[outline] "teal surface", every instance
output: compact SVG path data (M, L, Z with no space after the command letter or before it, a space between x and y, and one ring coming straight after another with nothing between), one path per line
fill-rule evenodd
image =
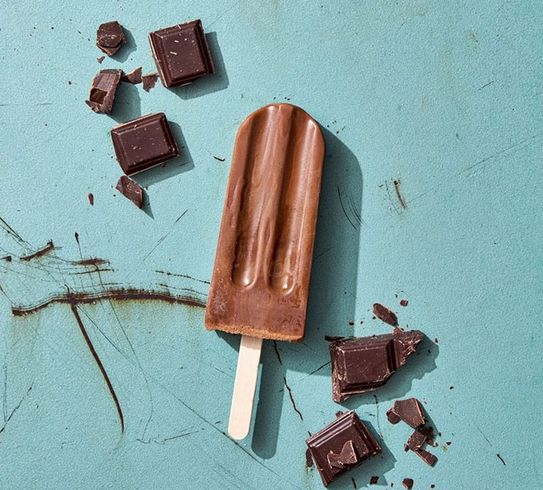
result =
M337 481L330 488L364 488L372 475L380 476L376 488L401 486L402 478L413 477L417 489L542 489L541 408L543 397L541 350L543 171L543 4L538 1L350 1L316 2L185 1L0 1L0 54L2 65L0 100L0 256L0 288L0 463L2 488L90 488L321 489L317 470L305 468L305 438L331 421L341 406L332 402L326 335L389 333L390 327L372 318L371 307L377 300L398 311L401 326L422 329L429 338L424 346L384 389L347 401L381 438L385 452ZM214 255L235 131L244 117L257 108L273 101L289 101L304 108L325 127L327 151L305 342L296 344L265 342L254 431L238 445L225 436L239 339L204 330L204 308ZM201 17L219 70L216 76L177 90L122 85L112 117L92 113L84 103L92 77L101 68L155 70L147 40L149 31ZM113 189L120 174L108 133L115 123L154 111L165 111L184 147L183 157L138 178L147 188L149 203L141 212ZM396 398L420 397L439 433L434 469L402 449L410 429L388 424L385 413ZM129 43L117 56L98 65L94 36L99 23L117 18L130 32ZM104 289L135 288L173 297L176 301L103 299ZM13 316L12 307L34 305L52 297L65 298L68 291L98 298L73 305L57 302L25 316ZM124 433L112 396L82 334L78 315L117 395L124 417ZM56 249L37 258L23 260L51 240ZM76 262L92 257L108 260L94 267Z

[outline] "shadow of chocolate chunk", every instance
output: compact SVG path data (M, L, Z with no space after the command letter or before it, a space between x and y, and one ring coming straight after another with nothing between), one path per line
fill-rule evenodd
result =
M89 95L89 99L84 102L95 112L100 113L110 113L112 109L116 91L122 75L122 71L117 69L106 69L100 71L93 79Z
M419 331L413 331L401 332L371 337L351 338L346 338L330 342L330 350L332 366L332 382L333 400L340 403L353 395L367 392L384 385L397 370L406 363L408 357L415 352L417 345L424 339L424 334Z
M154 59L162 82L165 87L173 87L187 84L199 78L214 72L214 66L201 21L196 20L184 24L180 24L150 33L149 38Z
M389 324L393 326L398 326L398 320L396 314L390 310L390 309L383 305L376 302L373 306L373 312L375 316L384 322Z
M366 459L381 452L381 448L376 440L369 430L362 422L354 411L349 411L340 416L333 422L305 441L307 445L325 486L338 476L364 461Z
M110 21L112 22L103 23L98 27L96 39L96 44L98 48L109 56L114 55L122 46L127 41L122 26L116 21Z
M121 176L119 179L115 188L122 194L134 203L137 207L141 209L143 204L143 189L133 180L126 176Z
M411 398L404 400L399 400L395 401L391 409L387 413L388 421L395 420L398 418L406 423L410 426L415 429L422 426L427 422L424 414L424 410L421 403L415 398Z

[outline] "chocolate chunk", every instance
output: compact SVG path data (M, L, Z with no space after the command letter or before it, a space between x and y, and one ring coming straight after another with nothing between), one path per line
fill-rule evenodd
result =
M376 303L373 306L373 312L375 316L384 322L389 324L393 326L397 326L398 322L396 314L382 304Z
M89 100L85 101L94 112L101 113L110 113L112 109L116 91L122 75L122 71L117 69L106 69L101 71L94 77L89 96Z
M123 73L122 78L121 76L121 81L133 84L137 84L142 83L142 67L138 67L131 72L129 73Z
M162 83L167 87L173 87L190 83L196 79L214 72L214 68L209 48L205 36L201 21L197 20L183 24L180 24L148 34L153 54Z
M125 173L131 175L147 169L180 154L164 112L146 115L115 127L111 131L112 139L118 162Z
M143 203L143 190L139 184L126 176L121 176L115 188L122 194L129 199L139 208L141 208Z
M145 91L149 92L155 86L158 76L159 75L152 73L154 74L147 74L142 76L143 88Z
M331 342L330 349L332 364L332 377L333 401L342 402L352 395L364 393L375 389L385 384L392 375L402 366L406 363L408 357L415 352L417 344L422 341L424 334L419 331L409 331L370 337L354 338L345 338Z
M94 195L92 193L88 193L88 200L90 205L93 206L94 204Z
M430 466L434 466L437 461L437 457L431 453L421 448L418 449L413 452L418 455L424 462Z
M379 476L371 476L370 481L369 483L373 485L377 484L379 481Z
M97 47L105 53L110 56L114 55L126 41L124 31L121 25L116 21L112 21L100 25L97 31L96 42Z
M414 483L413 479L409 478L404 478L402 482L403 485L406 489L411 490L413 487Z
M403 308L404 307L408 306L408 302L409 303L407 299L402 299L401 301L400 299L400 304Z
M381 452L381 448L371 433L358 417L354 411L349 411L340 416L336 420L308 439L306 443L323 481L325 487L335 478L368 458Z
M404 400L399 400L395 401L393 407L386 413L388 418L389 413L394 414L400 419L415 429L425 424L426 420L424 414L424 410L420 402L415 398L412 398Z
M409 438L407 442L404 446L404 450L406 451L410 450L414 451L419 449L423 447L426 443L428 439L428 434L420 429L416 429Z

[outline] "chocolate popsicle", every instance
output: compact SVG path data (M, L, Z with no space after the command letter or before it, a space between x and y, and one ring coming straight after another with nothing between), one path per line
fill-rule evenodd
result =
M315 235L324 151L324 141L318 123L300 108L287 104L272 104L257 110L243 122L237 133L205 319L206 329L219 330L242 335L229 427L231 437L241 439L246 436L249 428L262 339L297 341L303 339L314 239Z

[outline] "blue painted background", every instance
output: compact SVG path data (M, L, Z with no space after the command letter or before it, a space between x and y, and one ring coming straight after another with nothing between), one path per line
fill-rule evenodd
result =
M383 1L287 2L213 1L81 2L0 2L0 54L2 65L0 100L0 248L12 261L0 260L0 464L3 488L321 488L318 472L305 469L305 438L331 421L340 406L332 402L329 365L325 335L387 333L388 326L372 319L371 305L378 300L398 311L401 325L423 330L430 339L385 388L347 402L379 434L386 448L382 457L364 464L332 486L337 489L367 486L371 475L381 476L377 487L400 487L402 478L413 477L416 488L541 489L543 469L540 447L543 388L541 380L542 227L543 147L543 5L537 1ZM235 132L245 115L272 101L290 101L308 110L326 129L327 151L306 338L303 344L265 343L255 431L237 446L225 434L239 339L203 330L203 308L152 301L99 302L79 306L80 315L115 388L125 416L126 430L122 435L112 399L67 304L52 305L31 316L13 317L10 306L35 303L66 290L100 291L105 284L167 291L206 300ZM84 103L93 75L101 68L155 70L146 36L152 30L201 17L218 67L217 75L184 88L168 91L159 84L147 94L140 86L121 86L112 116L96 115ZM183 157L138 178L148 189L149 205L141 212L113 189L120 174L108 135L113 124L153 111L165 111L184 147ZM410 429L389 424L384 414L395 398L419 396L440 433L437 466L431 469L402 449ZM94 41L97 24L117 18L130 33L128 47L99 66ZM83 257L107 258L109 270L84 272L72 262ZM55 253L28 262L18 259L50 241L56 245ZM396 195L394 180L399 181L405 209Z

